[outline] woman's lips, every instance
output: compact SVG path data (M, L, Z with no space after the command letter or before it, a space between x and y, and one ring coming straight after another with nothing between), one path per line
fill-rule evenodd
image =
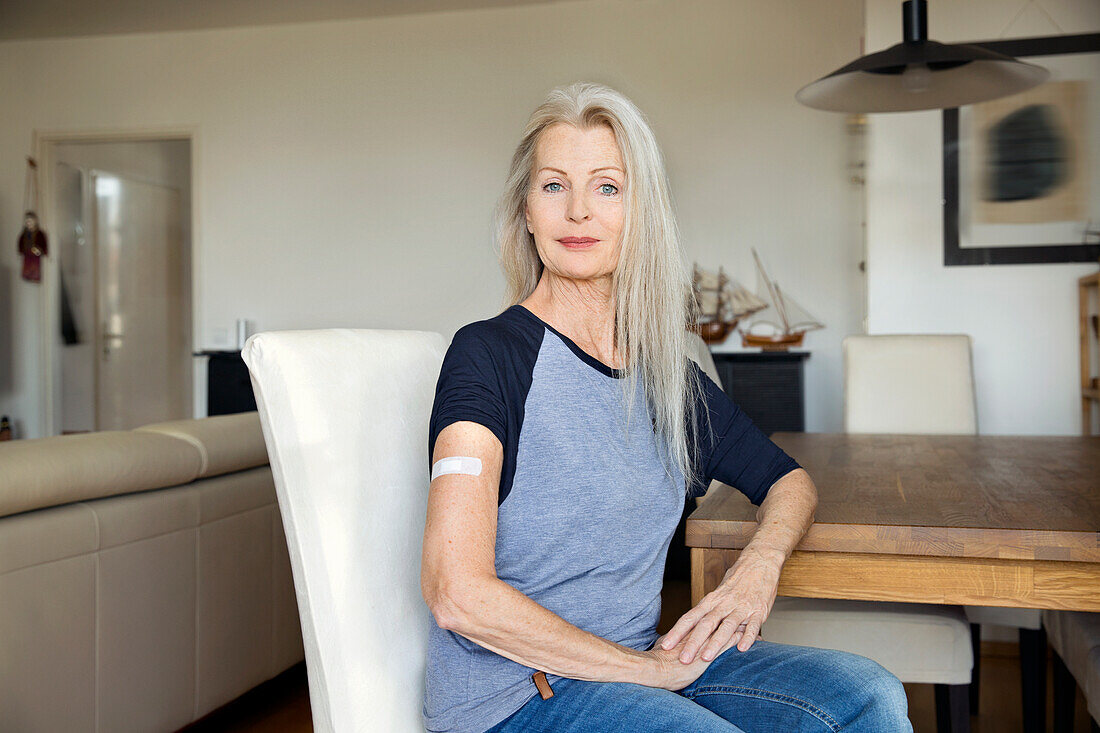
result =
M565 247L571 249L582 249L590 247L599 241L597 239L585 237L568 237L557 240Z

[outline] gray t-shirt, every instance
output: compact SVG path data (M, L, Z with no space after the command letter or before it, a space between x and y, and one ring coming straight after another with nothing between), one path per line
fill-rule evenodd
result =
M505 449L500 483L495 559L497 577L584 631L636 649L646 650L656 641L666 552L685 505L685 478L676 468L670 478L661 459L668 451L656 438L640 379L629 426L617 381L623 374L601 363L522 306L516 304L494 318L466 325L456 333L442 364L429 430L428 458L431 463L436 437L445 426L464 419L489 427ZM482 733L515 712L538 692L530 676L537 670L518 664L434 623L431 619L423 716L428 731ZM703 385L709 426L700 412L700 467L705 478L691 488L691 496L704 494L712 477L734 486L759 505L774 481L799 466L756 428L721 389L695 365ZM546 674L551 685L559 676Z

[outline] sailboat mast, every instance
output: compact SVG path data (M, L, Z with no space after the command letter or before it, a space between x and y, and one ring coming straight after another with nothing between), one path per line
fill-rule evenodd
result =
M772 298L774 307L783 323L785 333L789 332L789 324L780 294L778 290L778 285L773 283L768 276L764 268L757 252L754 247L751 250L757 267L760 274L764 280L767 287Z
M787 315L785 302L783 301L781 292L778 283L774 285L777 297L777 308L779 311L780 317L784 325L784 333L791 333L791 326Z

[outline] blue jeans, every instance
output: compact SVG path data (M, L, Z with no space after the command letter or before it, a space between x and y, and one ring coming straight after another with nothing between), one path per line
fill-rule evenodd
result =
M732 647L716 658L695 682L676 692L630 683L594 682L564 678L553 683L554 696L544 701L538 694L517 711L486 733L586 733L680 731L691 733L767 733L780 732L913 733L907 714L907 700L901 681L876 662L850 653L757 640L746 653Z

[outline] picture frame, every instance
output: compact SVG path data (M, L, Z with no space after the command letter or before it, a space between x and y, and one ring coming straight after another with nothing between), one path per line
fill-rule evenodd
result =
M1065 90L1078 95L1068 95L1066 104L1081 107L1083 98L1090 100L1084 114L1085 152L1089 175L1079 189L1086 192L1083 201L1076 201L1076 212L1084 206L1085 224L1076 229L1073 236L1067 235L1067 222L1019 225L1009 223L973 224L970 213L984 205L974 199L974 144L969 133L977 105L943 110L943 213L945 266L1095 262L1100 255L1100 165L1100 115L1090 118L1087 113L1100 109L1100 33L977 42L973 45L1019 58L1038 57L1034 62L1051 67L1066 62L1074 68L1073 78L1086 77L1085 94L1079 94L1081 87ZM1040 91L1060 78L1052 68L1052 80L1035 89ZM1002 205L1001 210L1011 211L1011 207ZM1010 222L1011 215L1001 219Z

